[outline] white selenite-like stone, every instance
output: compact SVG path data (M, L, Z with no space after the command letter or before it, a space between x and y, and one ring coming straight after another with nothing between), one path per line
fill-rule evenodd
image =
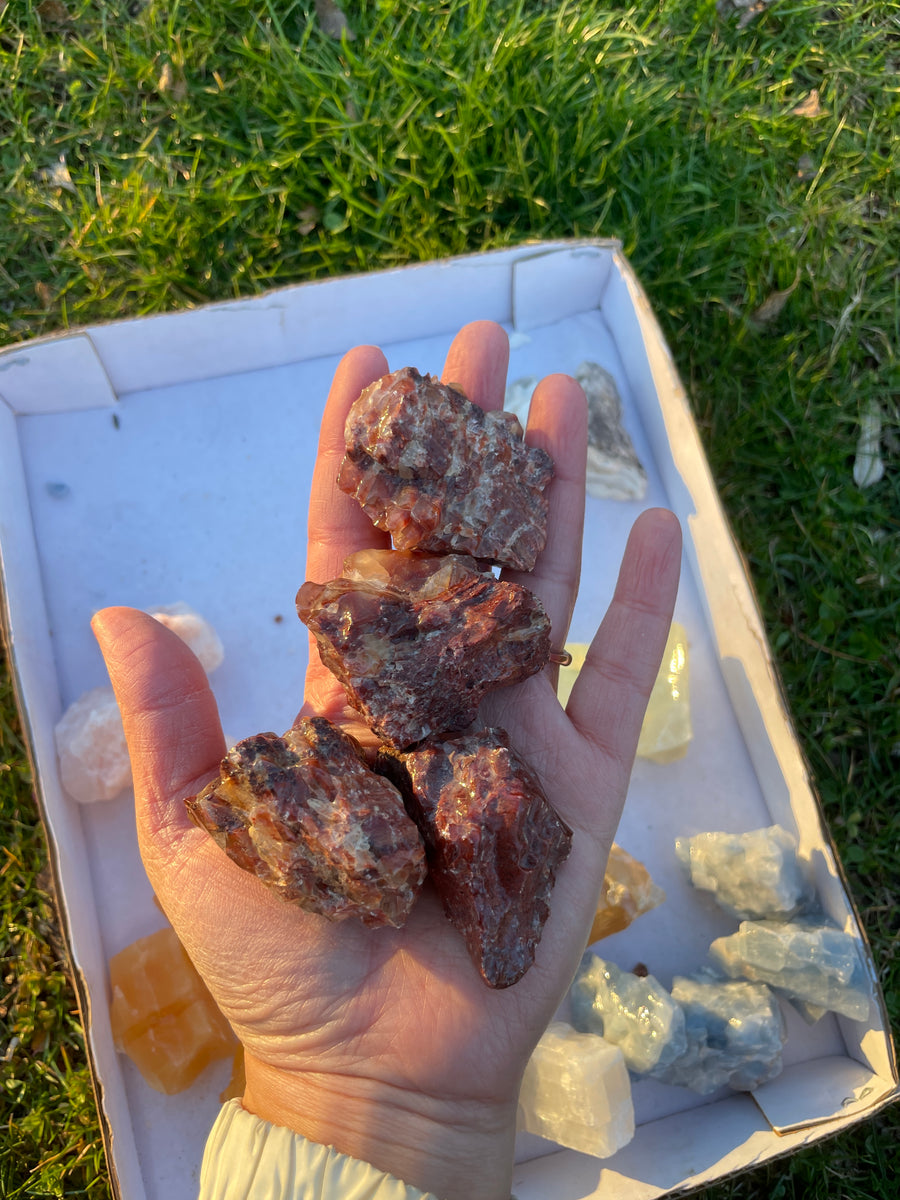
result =
M684 1054L654 1076L663 1082L686 1087L706 1096L725 1084L735 1090L750 1090L776 1077L782 1069L782 1048L785 1038L785 1023L775 995L765 984L700 977L696 978L674 977L671 997L684 1009L686 1025L687 1048Z
M863 1021L868 1019L870 1002L867 974L857 939L835 927L809 921L782 923L771 921L752 922L744 921L736 934L714 940L710 948L710 954L715 963L731 978L743 978L768 984L788 997L804 1004L839 1013L851 1019Z
M647 488L647 474L637 456L632 441L622 422L622 403L615 378L598 363L586 360L575 369L574 377L585 393L588 410L588 442L586 476L586 487L589 494L598 498L632 500L644 498ZM524 429L526 425L532 397L539 380L537 376L525 376L510 383L506 391L504 408L518 417Z
M224 649L221 640L215 630L209 622L182 601L171 605L158 607L148 610L149 614L176 634L192 650L208 675L224 662Z
M710 892L723 909L738 918L785 920L802 911L813 899L813 891L797 852L797 842L792 834L780 826L775 825L739 834L709 832L675 840L676 853L695 887Z
M601 1158L610 1156L632 1139L636 1130L630 1080L621 1050L599 1036L578 1032L566 1023L554 1022L548 1027L527 1064L519 1096L518 1128L549 1139L562 1146Z
M86 692L69 707L54 729L62 783L66 791L80 803L112 800L131 784L131 768L120 711L111 686L101 686Z
M655 1074L685 1052L687 1048L684 1013L665 988L651 975L641 977L625 971L588 950L583 958L570 991L573 1026L579 1031L596 1034L621 1048L628 1068L637 1073Z

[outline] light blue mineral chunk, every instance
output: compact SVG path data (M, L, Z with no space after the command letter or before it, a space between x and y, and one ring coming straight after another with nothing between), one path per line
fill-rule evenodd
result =
M681 1005L685 1015L687 1044L686 1052L663 1070L654 1072L655 1077L666 1083L683 1086L705 1096L726 1085L736 1090L751 1090L778 1075L782 1068L782 1048L785 1037L784 1021L776 998L767 985L740 981L677 977L673 981L672 998Z
M835 927L809 921L784 922L764 921L756 922L744 921L736 934L714 940L710 948L710 954L715 963L730 977L767 983L788 997L807 1005L838 1013L855 1020L866 1020L869 1012L869 991L866 970L857 939Z
M789 919L807 908L813 898L813 891L797 852L797 842L793 835L778 824L740 834L712 832L676 839L675 851L694 887L710 892L724 910L741 919Z
M637 1073L656 1073L684 1053L687 1047L684 1014L664 987L651 975L641 977L622 970L589 951L584 955L570 992L573 1025L578 1031L598 1034L621 1049L629 1069Z

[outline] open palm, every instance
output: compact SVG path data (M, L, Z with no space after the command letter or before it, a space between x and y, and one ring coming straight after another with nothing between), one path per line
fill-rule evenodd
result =
M653 509L638 520L629 542L614 598L564 712L556 699L551 667L522 684L496 693L482 705L481 720L505 727L515 748L539 774L548 797L574 833L571 854L559 873L535 965L518 984L499 992L486 987L428 884L403 929L366 929L353 920L333 923L287 904L233 864L187 817L182 801L213 777L225 748L214 700L201 667L180 641L146 615L124 608L98 613L94 625L122 710L134 770L138 833L145 867L164 909L246 1050L245 1108L449 1198L508 1196L517 1089L528 1054L560 1001L583 949L624 797L643 712L668 633L680 561L680 533L672 515ZM578 586L584 502L586 418L583 394L567 376L544 380L532 404L527 439L547 449L555 461L547 545L531 574L506 573L540 595L551 619L553 646L563 646ZM336 484L346 412L363 387L389 369L380 350L363 346L347 354L337 370L323 420L311 497L307 578L321 582L339 575L344 557L357 549L389 544ZM496 325L480 323L464 328L451 347L442 376L487 409L502 406L508 353L505 333ZM359 718L313 648L302 715L321 714L360 734Z

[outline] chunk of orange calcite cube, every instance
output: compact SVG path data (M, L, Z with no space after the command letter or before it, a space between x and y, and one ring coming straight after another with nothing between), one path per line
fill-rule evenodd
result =
M212 1061L233 1054L236 1038L172 929L167 927L128 946L109 961L112 996L110 1014L115 1046L132 1059L147 1082L158 1091L171 1095L189 1087Z
M589 944L625 929L637 918L665 901L665 892L655 884L645 866L614 842L611 849L605 873L601 895L589 937Z

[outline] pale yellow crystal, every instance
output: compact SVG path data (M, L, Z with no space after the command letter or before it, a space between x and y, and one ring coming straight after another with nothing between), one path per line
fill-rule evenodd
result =
M688 642L685 629L677 622L673 621L658 675L651 693L641 732L637 753L641 757L665 764L682 758L693 736L690 710L688 654Z
M661 763L671 762L683 756L693 736L690 712L688 657L688 643L686 631L678 622L673 622L658 675L652 691L642 728L637 752L639 756ZM567 643L565 648L573 658L570 666L560 666L557 689L558 698L563 707L567 705L573 686L584 663L589 647L585 644Z
M557 693L560 704L565 708L567 704L576 679L585 661L588 648L588 644L567 643L565 648L571 656L572 662L567 666L560 666L559 671Z

